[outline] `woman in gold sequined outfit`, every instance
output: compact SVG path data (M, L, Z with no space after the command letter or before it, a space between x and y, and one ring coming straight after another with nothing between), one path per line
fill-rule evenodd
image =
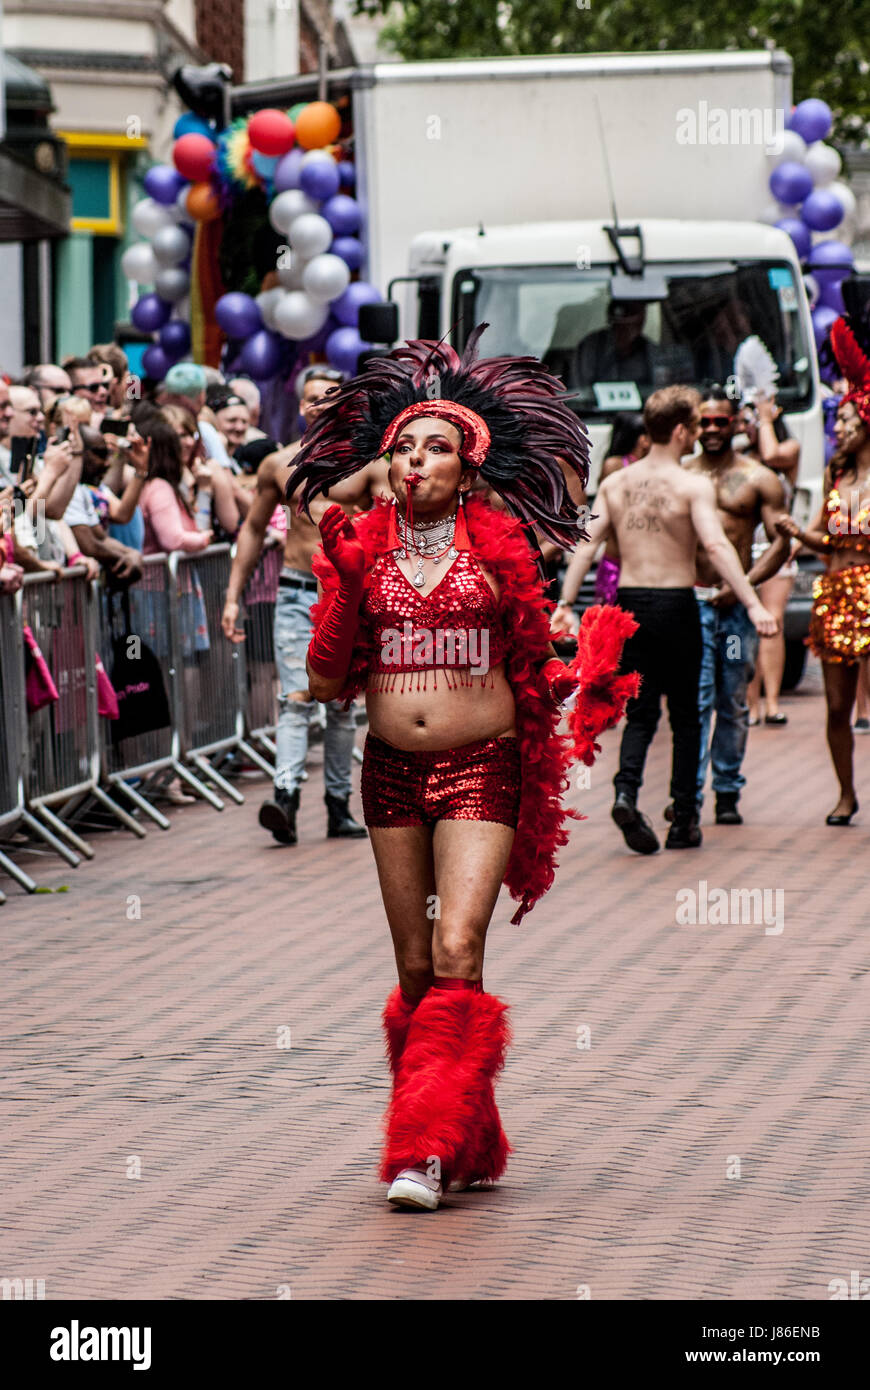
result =
M825 822L830 825L847 826L858 809L854 786L852 717L861 660L870 654L870 391L854 391L845 397L838 410L835 427L838 448L826 476L826 496L819 515L805 532L788 516L776 523L781 533L795 536L801 543L829 559L828 573L815 581L809 645L822 661L827 707L827 739L840 787L840 800Z

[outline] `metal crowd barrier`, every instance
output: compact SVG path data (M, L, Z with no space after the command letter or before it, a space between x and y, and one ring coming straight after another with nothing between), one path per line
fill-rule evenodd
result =
M217 771L208 759L237 750L270 776L274 769L245 739L246 658L245 645L228 642L221 630L221 618L231 566L231 546L223 542L196 554L175 552L169 562L177 578L179 663L183 668L183 690L181 702L181 741L185 755L207 780L211 780L238 805L245 801L241 793Z
M73 830L64 817L94 799L141 838L145 831L101 788L97 730L96 671L96 630L93 588L82 565L66 570L60 581L52 574L28 574L17 594L0 596L0 690L4 720L3 760L0 766L0 830L12 834L20 824L75 868L82 856L93 857L94 849ZM27 670L23 630L27 624L47 664L58 695L33 713L27 712ZM26 890L34 893L37 884L8 855L0 852L0 865Z
M278 716L277 695L278 688L274 647L274 620L279 578L283 564L283 547L279 544L265 551L245 590L243 598L243 614L246 639L243 645L247 684L246 707L247 740L264 747L274 760L276 754L275 731Z
M131 619L131 636L150 649L156 659L168 699L171 721L164 727L116 741L110 720L102 723L102 759L107 781L163 829L170 829L170 821L139 790L174 774L220 810L224 804L182 764L179 728L181 717L181 673L176 656L178 650L176 580L171 557L161 553L144 557L143 577L125 591ZM100 645L103 662L111 678L115 662L116 641L121 652L127 649L123 615L124 594L102 588L100 595ZM138 648L133 646L129 652L135 658Z
M84 565L66 570L59 581L49 574L27 575L18 594L0 594L0 707L4 711L3 756L0 762L0 866L30 892L36 883L1 848L19 824L74 866L95 851L68 823L92 798L141 838L145 833L141 825L109 796L101 783L124 796L163 829L171 823L143 794L149 785L174 774L219 811L225 806L209 782L240 804L245 799L211 762L237 751L271 777L275 769L250 741L255 740L272 753L276 712L276 686L272 629L281 550L266 552L244 594L247 641L235 646L221 633L221 616L231 562L231 546L222 543L199 553L145 556L143 577L127 589L131 634L152 650L168 695L170 719L168 726L115 741L112 722L97 714L96 657L98 650L109 677L127 633L121 595L87 579ZM28 715L26 703L27 674L22 627L30 626L58 689L59 699Z

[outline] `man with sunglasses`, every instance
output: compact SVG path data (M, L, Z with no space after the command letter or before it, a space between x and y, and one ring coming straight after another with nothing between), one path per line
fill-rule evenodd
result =
M376 495L391 496L386 482L386 464L382 461L368 464L311 505L312 519L296 512L294 502L286 506L287 526L282 570L275 609L274 644L280 687L274 795L260 809L259 822L281 844L295 844L300 788L307 755L310 724L317 705L311 700L305 662L312 631L310 611L317 597L317 582L311 571L311 557L322 542L317 522L330 504L337 502L349 511L368 508ZM239 621L241 595L259 560L270 521L277 507L286 502L284 491L293 459L301 447L301 440L266 457L258 469L256 495L239 534L222 619L223 634L232 642L245 641L245 632ZM350 813L351 763L355 737L355 711L343 709L339 701L329 701L324 739L324 774L328 837L364 837L367 831ZM301 373L299 409L306 426L313 424L343 380L342 373L318 364Z
M109 404L111 375L107 375L102 364L92 362L85 357L65 360L64 367L70 377L72 393L89 402L92 407L92 423L98 425Z
M729 585L721 583L708 553L702 544L698 550L695 594L699 608L703 649L699 699L701 722L701 752L698 775L698 808L702 803L708 765L712 762L716 824L742 825L738 803L746 779L741 770L749 727L747 689L753 675L758 649L758 636L745 608ZM684 467L709 479L715 488L719 518L751 586L757 586L776 573L789 556L789 540L776 532L775 522L785 512L785 497L781 482L773 471L734 451L731 444L738 424L737 405L720 386L709 389L700 407L700 452L687 460ZM770 545L753 565L752 539L759 524L763 526Z

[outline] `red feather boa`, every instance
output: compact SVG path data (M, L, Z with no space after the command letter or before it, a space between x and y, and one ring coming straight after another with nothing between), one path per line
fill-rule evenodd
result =
M520 905L511 921L516 925L553 883L557 850L568 842L565 820L582 817L561 805L569 767L577 756L591 764L597 735L617 721L630 694L636 693L638 676L614 677L624 639L637 625L619 608L593 609L594 624L584 616L577 656L571 666L584 688L578 698L579 715L572 711L571 730L579 745L575 753L571 738L558 730L561 715L536 667L547 658L551 605L547 602L531 551L519 522L476 497L467 499L466 518L474 554L499 585L499 615L508 636L507 678L514 692L522 768L522 794L517 832L503 882ZM353 517L354 527L367 556L366 587L370 581L371 567L386 545L390 505L380 500L371 511ZM360 624L346 682L338 698L348 702L364 689L370 653L364 624ZM314 625L318 623L338 582L332 563L318 550L311 565L323 588L323 597L311 612Z

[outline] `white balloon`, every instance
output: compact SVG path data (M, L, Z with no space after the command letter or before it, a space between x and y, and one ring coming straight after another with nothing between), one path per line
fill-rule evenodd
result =
M190 238L180 226L174 224L159 229L155 235L152 243L155 256L158 262L163 266L172 266L183 260L190 251Z
M122 271L126 278L136 281L140 285L153 284L160 268L149 242L138 242L126 249L121 258Z
M317 213L305 213L294 220L287 233L289 243L293 249L306 259L310 259L323 252L327 251L333 240L333 231L328 221Z
M274 320L274 311L283 298L286 292L283 288L277 287L262 292L255 297L255 301L260 309L262 319L267 328L276 330L277 326Z
M190 277L187 271L177 266L159 268L154 278L154 288L159 297L167 302L176 303L187 295L190 285Z
M192 223L194 220L189 213L186 206L186 201L192 186L192 183L185 183L180 190L175 202L176 214L179 220L183 220Z
M131 222L138 234L151 240L159 229L174 224L174 218L171 212L165 207L149 197L141 200L134 205L131 214Z
M782 135L782 148L775 156L775 165L779 165L785 162L794 162L803 163L807 152L807 144L796 131L785 130Z
M302 284L305 291L317 302L325 303L339 296L347 287L350 282L350 271L347 265L339 256L323 253L316 256L308 262L303 271Z
M318 204L299 189L290 189L278 194L269 206L269 219L274 229L280 233L286 235L293 221L304 214L316 213Z
M817 141L809 145L804 162L806 168L811 173L816 187L824 187L834 181L838 176L841 170L841 157L833 147L821 141Z
M811 308L814 308L818 300L820 292L820 288L816 278L810 275L803 276L804 284Z
M301 290L303 286L303 277L308 261L294 252L287 263L278 267L277 274L280 284L286 289Z
M841 203L846 217L854 216L857 209L857 202L854 194L847 184L841 180L835 180L828 185L829 192L833 193Z
M312 163L325 162L331 165L335 165L336 161L333 156L326 149L313 149L306 152L300 163L300 168L305 167Z
M308 295L301 291L294 290L286 293L281 301L276 307L273 314L277 330L290 339L300 340L309 337L318 332L328 318L329 310L327 305L314 302Z

